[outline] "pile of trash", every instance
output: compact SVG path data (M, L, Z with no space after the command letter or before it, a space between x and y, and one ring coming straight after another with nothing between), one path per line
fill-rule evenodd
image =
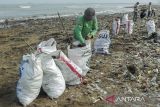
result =
M112 26L112 31L113 37L116 36L116 38L111 38L112 45L111 43L112 48L114 48L110 57L105 57L101 56L102 58L95 56L95 59L98 59L98 61L93 60L94 65L91 68L95 71L93 72L98 73L104 75L101 77L95 76L95 83L93 82L87 86L87 92L93 94L95 90L94 87L98 89L97 86L98 83L98 87L101 87L98 93L103 101L106 95L115 94L121 95L122 94L123 96L128 94L131 96L135 95L138 96L142 96L146 98L145 101L145 105L150 104L155 105L160 101L159 96L160 96L159 92L160 84L160 74L159 72L160 68L159 64L160 62L159 58L160 54L159 43L160 33L156 31L156 27L154 21L150 19L143 25L146 29L144 34L143 32L141 36L141 32L138 28L139 28L137 23L135 26L132 22L132 27L128 27L127 29L127 26L126 21L123 21L123 23L119 24L120 19L114 19ZM120 28L127 34L126 37L119 35ZM97 95L90 95L96 99L92 101L94 103L100 100L97 97ZM124 20L128 20L127 15L124 15L124 16L123 20ZM134 31L137 31L137 33L134 32L132 36L129 35ZM144 41L143 37L147 37ZM120 39L122 42L119 43ZM134 105L133 103L129 105ZM96 39L95 43L98 40ZM135 29L137 30L133 30L133 28ZM153 42L149 41L153 40ZM129 30L125 30L128 29L129 28ZM131 32L126 32L129 31Z
M91 68L88 65L93 52L96 53L97 57L95 58L99 60L94 60L91 69L94 73L90 79L96 79L96 81L87 84L86 88L83 89L85 95L92 94L90 97L94 104L95 103L100 100L104 100L108 93L109 95L109 90L115 90L125 94L133 94L141 96L154 96L159 97L159 94L155 95L155 93L158 93L160 84L160 75L159 71L160 67L160 49L158 48L160 44L154 44L159 43L160 33L155 33L155 25L153 20L147 21L146 25L148 36L147 40L154 40L154 43L149 43L140 36L139 35L130 36L129 40L122 36L122 44L118 36L121 27L128 37L133 33L133 28L135 27L133 21L128 19L128 15L126 13L123 18L121 24L119 18L113 19L112 30L112 35L118 38L110 38L109 30L101 30L98 35L95 41L93 47L94 47L92 51L91 47L91 41L86 41L87 45L84 47L80 47L72 48L69 46L67 47L68 55L65 55L61 50L57 50L56 45L56 41L52 38L47 41L43 41L37 46L37 50L33 53L29 54L23 56L20 67L20 77L17 86L17 96L19 100L24 106L29 105L32 101L36 99L39 94L41 87L48 96L52 99L61 96L66 88L66 84L69 85L77 85L83 83L83 78ZM113 49L114 45L116 48L110 57L112 58L109 61L106 56L100 60L97 54L105 54L110 54L109 49L111 44ZM104 71L109 68L105 66L112 66L109 72ZM117 43L116 39L119 39L120 43ZM106 83L102 83L103 81L107 81Z
M68 58L61 50L57 50L56 45L56 41L52 38L47 41L42 42L37 46L37 50L33 53L29 54L23 56L20 66L20 77L17 86L17 96L19 100L19 102L25 106L29 105L34 99L36 99L40 92L41 86L44 91L51 99L56 98L57 98L62 95L66 87L66 83L68 85L74 85L81 84L83 80L83 78L89 70L88 63L89 60L92 54L90 44L89 45L88 43L86 47L79 48L75 48L71 49L68 46Z

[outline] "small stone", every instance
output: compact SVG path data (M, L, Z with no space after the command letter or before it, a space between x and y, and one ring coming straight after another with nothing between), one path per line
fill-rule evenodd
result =
M86 79L84 79L82 83L83 85L87 85L88 84L88 80Z
M146 73L151 74L153 72L150 70Z
M130 79L132 80L136 80L136 77L133 75L132 74Z
M128 71L134 75L136 73L137 69L135 66L136 65L131 65L127 66Z
M102 75L105 73L100 73Z
M87 94L92 94L93 92L91 90L87 90Z
M154 69L153 72L158 74L159 73L158 69Z
M99 83L102 81L99 79L94 82Z
M66 100L71 101L71 98L67 98Z

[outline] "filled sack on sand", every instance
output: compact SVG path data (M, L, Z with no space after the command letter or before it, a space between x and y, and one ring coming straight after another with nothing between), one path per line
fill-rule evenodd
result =
M68 46L68 55L69 59L70 59L77 65L82 69L82 74L84 77L89 70L90 70L89 65L89 61L91 57L92 54L91 49L91 41L90 40L86 40L86 46L82 47L70 48L70 46Z
M43 89L51 99L56 98L57 98L62 95L65 89L65 81L62 74L60 70L56 65L53 59L50 55L46 54L41 54L40 57L41 55L42 64L42 68L44 75L43 73L43 78L42 87Z
M124 14L124 17L123 15L121 25L125 25L126 23L127 20L128 22L128 14Z
M39 94L42 83L43 72L41 68L41 61L39 57L37 57L33 54L29 54L27 55L23 55L23 56L20 67L20 77L17 84L16 93L20 103L21 103L25 106L29 105L38 95Z
M56 65L51 55L53 53L56 51L57 51L56 45L56 41L52 38L46 41L42 41L37 47L37 52L39 55L42 61L42 69L44 74L43 77L42 87L43 89L51 99L56 98L57 98L61 95L62 95L65 89L65 81L62 74L60 70Z
M150 35L156 31L155 28L156 30L155 25L155 24L154 20L150 20L146 22L147 29L148 35Z
M56 42L54 38L52 38L46 41L42 41L37 47L37 52L42 53L50 54L51 53L57 50L56 46Z
M101 30L99 33L98 38L95 40L94 45L94 49L95 53L102 54L109 54L109 47L111 43L111 41L109 35L109 31L107 30Z
M112 33L113 35L117 35L119 33L120 27L120 19L114 19L112 25Z
M125 22L125 32L128 34L132 34L133 32L133 28L134 24L133 20L129 20Z
M71 85L76 85L81 83L82 81L82 69L76 65L73 61L68 58L67 57L62 51L58 50L56 51L52 54L52 56L56 64L61 71L66 83L66 84Z

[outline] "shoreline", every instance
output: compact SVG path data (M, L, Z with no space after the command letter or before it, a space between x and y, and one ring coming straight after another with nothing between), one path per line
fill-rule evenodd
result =
M34 16L23 17L13 18L5 18L0 20L0 23L2 23L7 19L9 21L19 21L32 20L36 20L43 19L41 20L45 19L58 18L58 15L46 15L36 16L32 15ZM109 15L123 13L128 13L132 11L122 12L117 12L109 13L105 11L101 11L96 13L97 15L98 16ZM68 14L64 15L62 15L60 16L64 18L69 17L76 17L81 15L83 14ZM126 8L125 6L124 8Z
M34 19L32 20L40 19L44 19L57 18L58 17L57 13L53 13L55 14L44 14L34 15L26 16L12 17L2 18L0 19L0 23L2 23L6 20L12 21L16 21L29 20ZM119 8L123 10L118 11L120 10L107 10L109 9L105 10L100 10L95 13L98 15L106 15L118 13L124 13L133 11L131 10L127 10L126 11L125 6L121 6L123 7L119 7ZM63 17L76 17L83 14L84 13L79 12L81 13L77 13L73 12L75 13L61 14L60 12L62 18ZM115 7L117 8L118 8L118 7Z
M5 20L1 19L0 22L0 29L4 29L5 27L9 28L15 26L20 26L18 25L26 26L24 25L31 21L40 21L43 20L41 21L45 20L47 21L48 20L54 20L52 21L57 20L59 20L58 14L55 16L50 16L38 17L34 17L34 16L30 18L28 17L29 18L24 17L26 18L14 19L7 19L8 23L8 25L5 25ZM129 11L127 12L116 13L106 14L104 13L98 14L95 16L102 18L100 17L111 16L113 15L114 16L118 14L122 16L122 14L130 14L133 12ZM68 15L70 16L66 15L61 15L60 17L65 20L65 19L69 19L76 20L76 16L77 17L81 15Z
M35 15L31 16L25 17L11 18L13 17L9 18L4 18L0 19L0 28L3 28L2 24L3 25L5 24L5 20L9 20L8 21L13 23L20 22L26 22L30 20L36 20L34 21L39 20L45 20L56 19L58 18L58 14L54 15L48 15L34 16ZM114 11L116 12L111 12L109 13L105 11L101 11L97 12L99 14L96 14L98 18L99 17L108 16L116 14L123 14L127 13L130 14L134 11L129 10L128 11L122 12L118 12ZM81 13L77 14L67 14L69 15L65 14L67 15L60 14L61 18L77 18L75 17L79 16L83 14ZM160 5L153 5L154 8L159 8L160 6ZM127 6L129 7L122 7L127 9L128 8L134 8L131 6ZM141 8L147 5L141 5L140 4Z

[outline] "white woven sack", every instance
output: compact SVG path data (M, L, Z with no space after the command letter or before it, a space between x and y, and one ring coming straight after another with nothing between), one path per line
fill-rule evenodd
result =
M29 55L30 54L26 55L23 55L23 56L20 67L20 79L18 80L17 87L16 92L17 90L17 96L19 100L19 102L23 104L25 106L29 105L38 95L39 94L42 83L43 71L42 73L41 65L41 61L39 57L37 57L33 54Z

